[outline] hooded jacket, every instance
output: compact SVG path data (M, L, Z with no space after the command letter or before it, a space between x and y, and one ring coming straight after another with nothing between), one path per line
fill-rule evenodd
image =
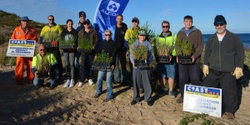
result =
M191 42L194 48L194 52L193 55L195 59L195 63L199 63L201 59L201 55L204 47L204 42L201 31L195 27L193 26L191 29L191 31L187 36L185 32L185 27L180 30L177 35L177 37L188 41Z

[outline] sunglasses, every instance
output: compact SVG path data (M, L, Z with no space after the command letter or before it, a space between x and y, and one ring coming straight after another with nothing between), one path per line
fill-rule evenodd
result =
M132 22L139 22L136 20L132 20Z
M221 26L226 25L222 23L221 24L217 24L214 26Z
M40 49L40 51L45 51L45 49Z
M169 26L162 26L162 28L169 28Z
M105 34L105 36L111 36L111 34Z
M55 20L53 19L47 19L50 20Z

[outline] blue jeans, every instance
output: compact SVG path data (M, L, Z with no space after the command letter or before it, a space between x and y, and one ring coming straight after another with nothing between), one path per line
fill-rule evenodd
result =
M105 73L106 75L107 90L107 98L111 99L112 97L113 99L113 93L112 89L113 91L112 84L112 78L113 72L103 71L98 71L97 86L96 92L97 94L101 94L102 90L102 83Z
M50 70L54 72L50 72L51 74L50 73L51 81L49 82L50 84L50 86L54 86L55 84L55 82L58 76L59 72L56 68L56 70ZM33 81L33 85L39 87L44 83L44 79L41 79L34 77Z

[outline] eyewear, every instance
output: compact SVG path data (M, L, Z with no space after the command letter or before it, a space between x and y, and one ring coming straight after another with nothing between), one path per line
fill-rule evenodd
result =
M169 28L169 26L162 26L162 28Z
M53 19L47 19L50 20L55 20Z
M221 23L223 24L217 24L214 26L224 26L226 24Z
M133 20L132 22L134 23L135 21L137 23L139 21Z
M105 34L105 36L111 36L111 34Z
M40 49L40 51L45 51L45 49Z

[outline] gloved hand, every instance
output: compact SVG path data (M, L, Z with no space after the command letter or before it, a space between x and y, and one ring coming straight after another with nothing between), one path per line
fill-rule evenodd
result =
M209 71L208 65L203 65L203 73L205 77L208 75Z
M244 75L243 72L242 68L238 67L236 67L234 71L233 76L237 77L235 78L238 79Z

